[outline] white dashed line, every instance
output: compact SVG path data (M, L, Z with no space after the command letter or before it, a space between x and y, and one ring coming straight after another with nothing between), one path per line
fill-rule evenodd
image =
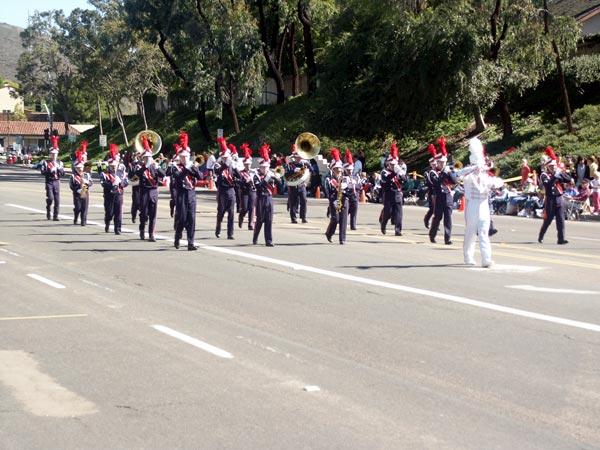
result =
M60 289L65 289L65 286L48 279L36 274L27 274L27 276L55 288Z
M153 325L152 327L156 330L178 339L212 354L219 357L227 359L232 359L233 355L226 351L189 336L167 327L160 325Z
M596 295L600 294L599 291L578 290L572 289L550 288L544 287L540 287L528 285L511 285L505 287L509 288L530 291L550 293L564 294L587 295Z
M22 257L22 256L18 254L13 252L6 249L0 249L0 251L4 252L12 256L18 257Z

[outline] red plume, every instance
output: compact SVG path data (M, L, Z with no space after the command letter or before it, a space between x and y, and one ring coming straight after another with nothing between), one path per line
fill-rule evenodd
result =
M440 150L440 152L443 156L447 156L446 140L443 136L438 139L437 143Z
M260 148L259 150L259 154L261 158L265 161L269 161L270 160L270 156L269 155L271 150L269 144L265 142Z
M78 162L83 162L83 152L81 150L77 150L75 153L76 158Z
M337 148L333 148L329 150L332 158L336 161L340 161L340 153L338 149Z
M224 138L222 137L218 137L217 140L221 150L221 153L225 153L228 149Z
M150 151L151 149L151 148L147 139L143 134L141 138L143 146L145 150Z
M179 156L180 151L182 150L182 146L180 144L176 143L173 144L173 145L175 152L176 157L178 154Z
M58 136L51 135L50 139L52 142L52 148L54 148L58 149L58 143L59 139Z
M109 151L112 159L114 160L118 158L119 153L117 145L113 143L111 143L109 147Z
M183 149L187 149L189 141L189 139L188 134L184 131L182 130L180 133L179 138L181 146Z
M432 158L436 158L436 150L434 145L433 144L429 144L428 149L429 153L430 153Z
M83 154L87 153L87 149L88 143L85 139L81 144L81 150Z
M252 151L248 144L249 143L243 143L240 147L244 154L244 159L248 159L252 157Z
M351 151L348 149L346 149L345 154L346 163L350 165L354 164L353 157Z
M552 147L549 146L545 148L544 151L549 158L556 161L558 159L553 150Z
M227 148L231 151L232 155L237 155L238 153L236 147L232 144L231 143L227 145Z
M397 159L398 157L398 149L395 141L394 141L391 146L390 149L390 158Z
M292 153L296 152L297 150L296 146L294 143L292 146Z

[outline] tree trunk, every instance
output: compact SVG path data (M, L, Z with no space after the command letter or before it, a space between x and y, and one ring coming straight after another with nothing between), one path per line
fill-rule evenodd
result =
M226 105L231 115L233 127L236 134L240 132L239 124L236 110L235 105L235 92L233 79L229 79L228 89L229 101Z
M503 126L503 138L508 138L513 134L512 121L509 109L503 93L501 93L497 101L497 105L500 111L501 118Z
M309 94L316 92L316 79L317 71L312 40L312 36L310 12L310 0L298 0L298 17L303 26L304 45L307 68L308 86Z
M101 109L100 98L98 94L97 97L98 112L99 120L99 125L100 133L102 136L103 132L102 118Z
M564 104L568 131L570 134L574 133L573 123L569 97L564 76L559 50L555 40L552 38L551 43L556 59L556 63L560 86ZM549 15L547 5L547 0L544 0L544 18L545 34L549 36Z
M145 107L143 99L143 96L142 96L139 101L139 106L140 112L142 116L145 128L145 130L148 130L147 117L146 119Z
M295 53L296 52L295 43L296 45L295 32L295 23L292 23L290 30L290 36L288 50L293 72L292 83L292 95L297 96L301 94L300 78L298 65Z
M119 105L118 104L115 106L118 123L120 124L124 139L127 148L130 144L128 140L127 132L124 123L122 112Z
M478 134L482 133L486 128L486 124L481 112L481 110L479 106L477 106L473 108L474 119L475 121L475 133Z
M211 143L212 139L211 134L206 121L206 103L203 97L200 104L200 108L197 112L197 121L201 131L203 137L207 143Z
M285 102L285 95L283 78L280 70L278 70L276 62L271 54L272 50L269 46L268 42L266 21L265 17L263 0L258 0L257 3L259 14L259 28L261 39L263 54L266 60L268 68L276 83L277 99L277 104L281 104Z

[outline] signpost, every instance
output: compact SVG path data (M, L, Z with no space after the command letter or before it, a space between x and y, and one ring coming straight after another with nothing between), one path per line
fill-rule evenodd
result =
M68 138L69 142L73 143L76 142L76 136L75 132L71 131L68 134Z
M223 131L225 130L221 129L217 129L217 138L222 138L223 136Z
M103 150L107 145L107 135L105 135L101 134L100 136L99 134L99 144L102 148Z

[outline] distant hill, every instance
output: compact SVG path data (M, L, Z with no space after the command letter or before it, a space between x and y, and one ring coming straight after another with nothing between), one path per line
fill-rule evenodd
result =
M16 82L16 76L18 59L23 50L21 43L20 34L23 30L23 28L18 27L4 23L0 23L0 73L3 79Z

